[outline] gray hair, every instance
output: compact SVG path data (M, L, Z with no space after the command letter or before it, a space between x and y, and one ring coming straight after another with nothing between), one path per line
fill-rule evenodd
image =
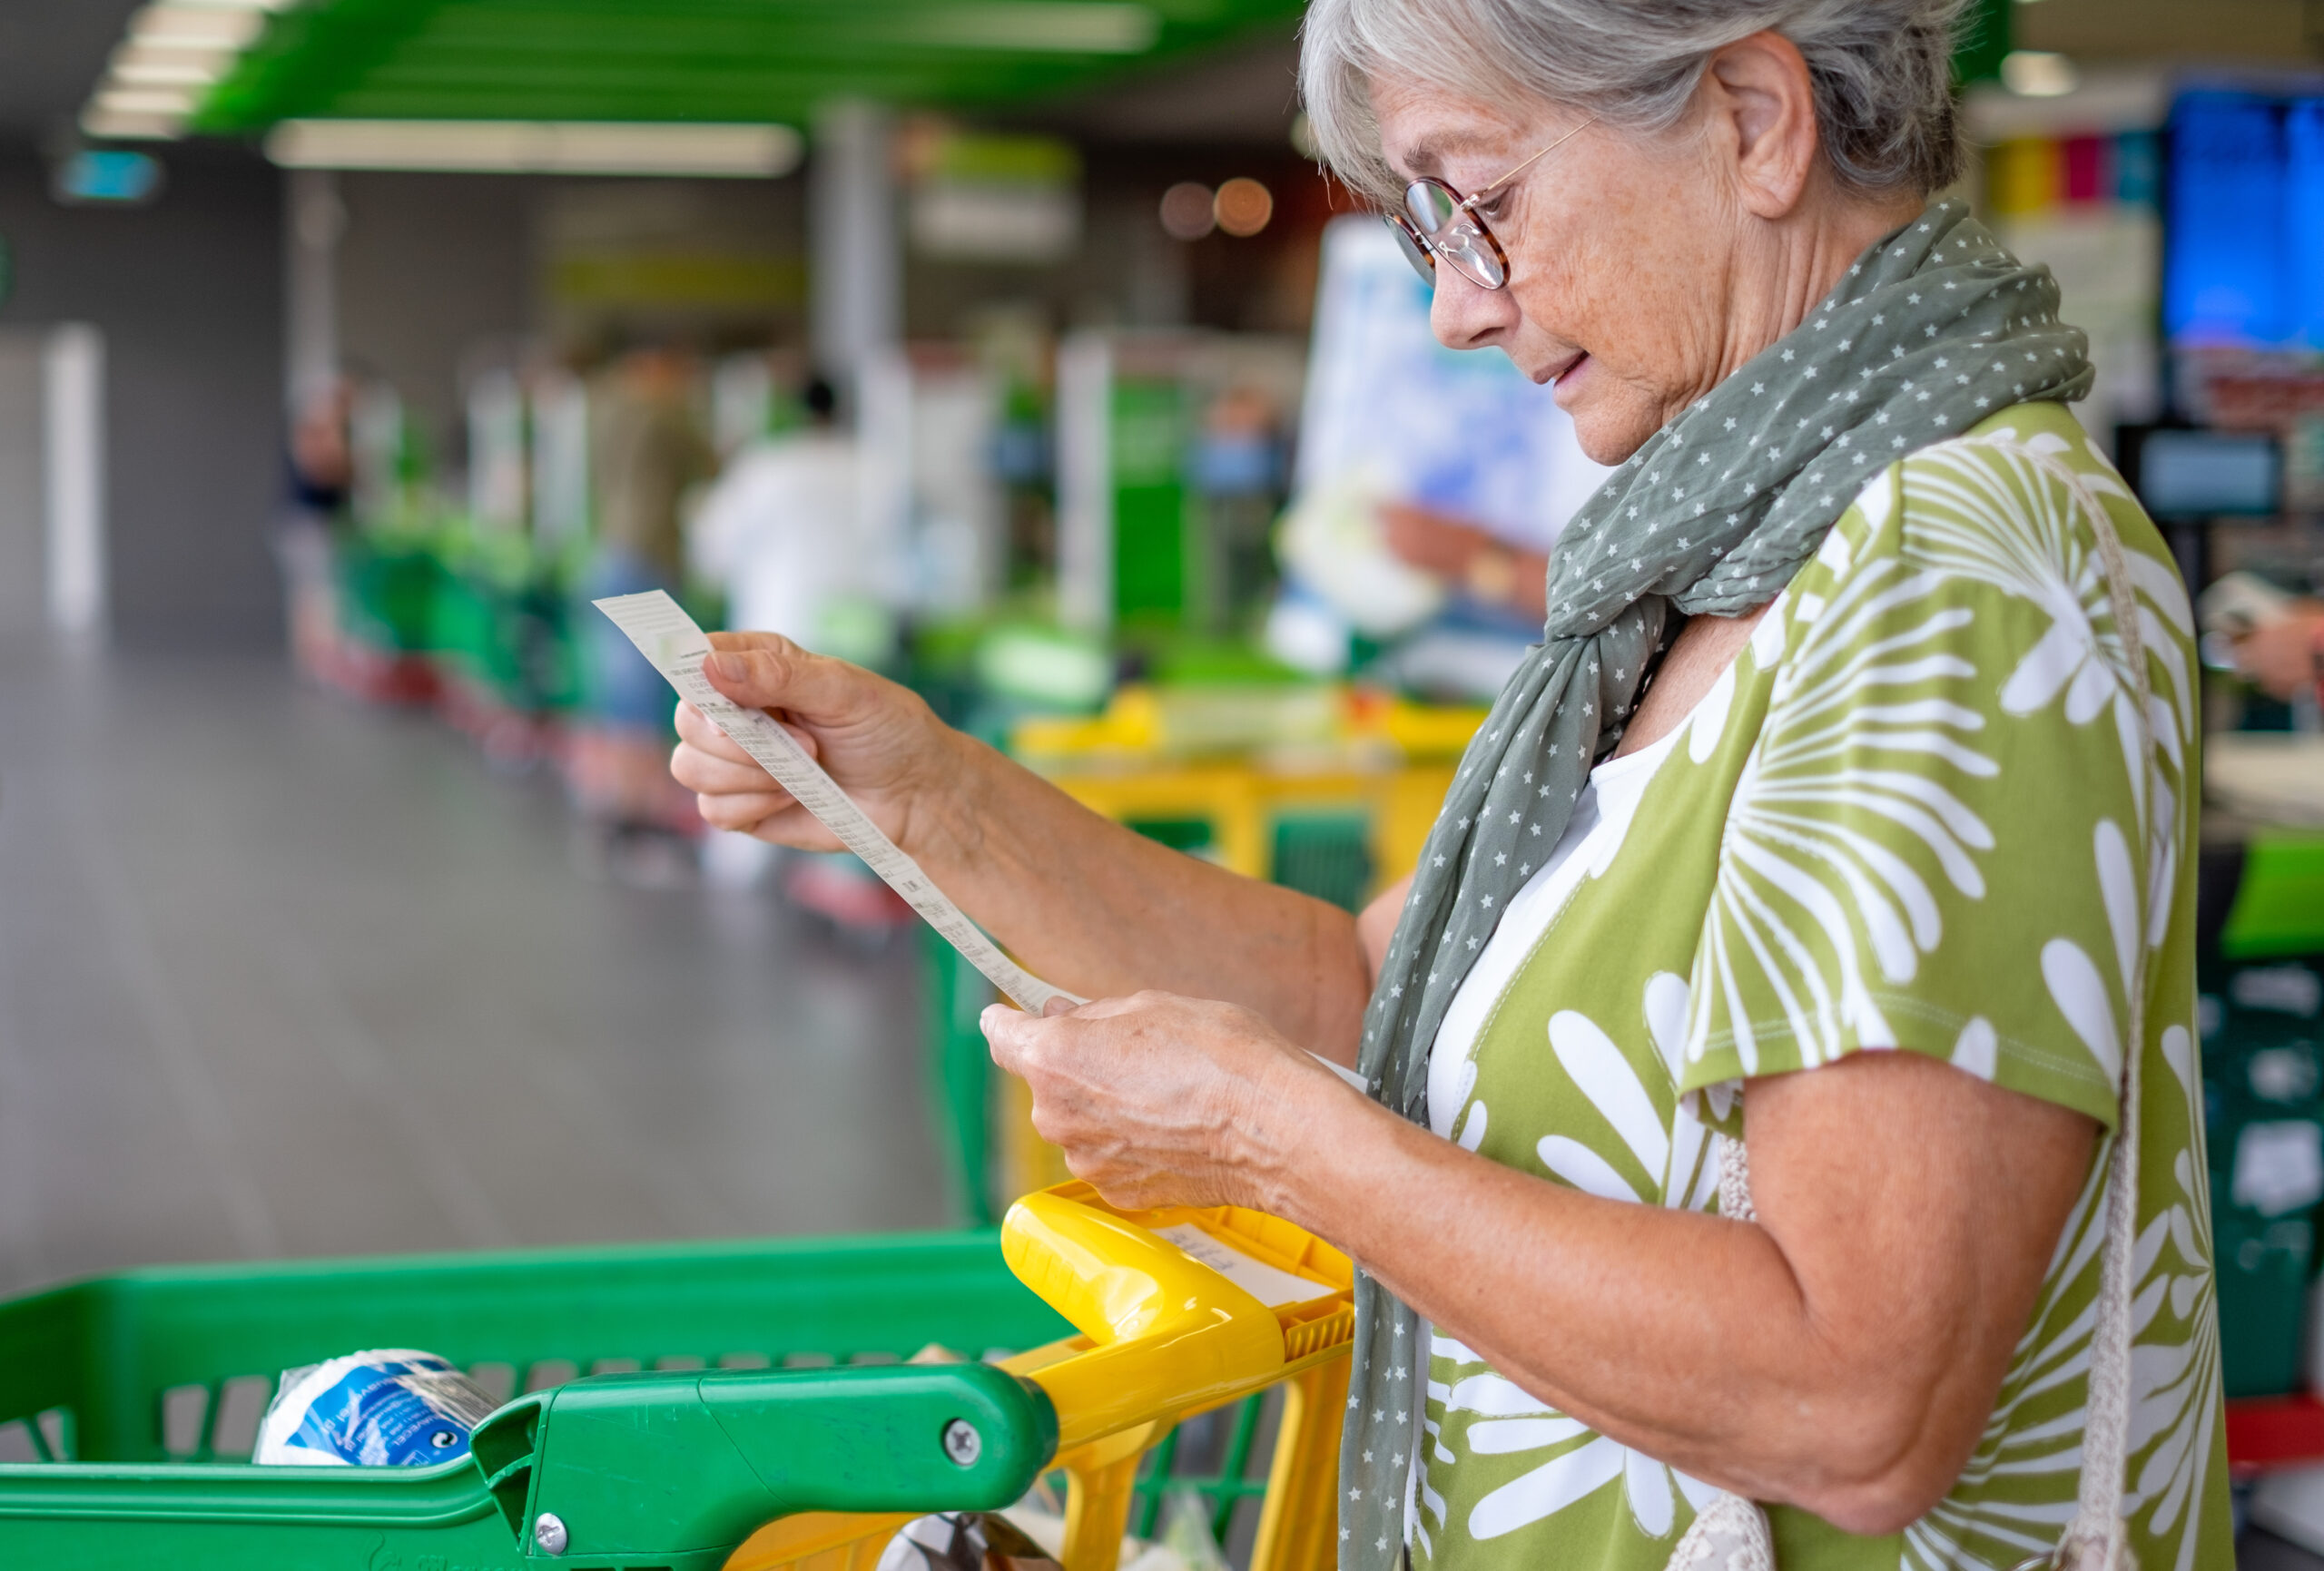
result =
M1666 130L1682 118L1712 54L1754 33L1773 29L1798 48L1810 74L1824 156L1842 184L1866 193L1933 193L1957 179L1962 160L1949 74L1955 28L1967 0L1312 0L1304 25L1300 86L1315 143L1324 161L1357 191L1393 205L1404 184L1383 158L1370 97L1371 79L1392 76L1479 103L1532 100L1585 110L1609 123L1644 134Z

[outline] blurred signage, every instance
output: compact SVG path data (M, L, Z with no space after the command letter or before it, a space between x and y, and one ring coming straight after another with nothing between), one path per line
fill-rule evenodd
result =
M77 148L54 161L52 172L53 191L57 201L73 205L134 205L152 201L161 191L164 173L160 161L150 154L129 150Z
M2271 516L2279 507L2281 459L2276 440L2268 434L2198 430L2159 430L2147 434L2140 455L2138 489L2142 500L2154 516L2165 518L2196 517L2229 515Z
M537 274L554 337L569 345L611 342L635 329L729 342L756 341L803 309L807 295L806 269L787 208L780 201L735 201L724 187L705 182L604 182L562 183L544 194L536 218Z
M2253 93L2196 92L2181 95L2173 109L2167 185L2171 235L2162 305L2165 329L2174 343L2235 346L2324 345L2324 98L2282 99Z
M970 133L934 123L907 127L899 146L908 187L908 230L914 250L935 259L1024 265L1049 265L1067 260L1078 249L1082 227L1079 155L1072 144L1047 136Z

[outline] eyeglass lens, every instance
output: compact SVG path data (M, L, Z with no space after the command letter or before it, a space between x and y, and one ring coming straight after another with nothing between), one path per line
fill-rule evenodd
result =
M1435 279L1435 260L1407 222L1399 214L1383 213L1382 218L1395 238L1401 253L1423 282L1433 286Z
M1499 290L1506 281L1506 269L1498 247L1474 211L1463 210L1457 196L1435 180L1413 182L1405 193L1406 221L1425 241L1425 251L1433 253L1482 290ZM1419 248L1402 224L1396 226L1405 243L1408 260ZM1433 267L1425 270L1422 275L1433 282Z

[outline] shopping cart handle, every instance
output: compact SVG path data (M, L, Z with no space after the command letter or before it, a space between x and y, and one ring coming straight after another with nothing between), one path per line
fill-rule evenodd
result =
M813 1510L874 1511L999 1508L1021 1497L1056 1452L1057 1414L1039 1387L991 1365L967 1364L617 1375L579 1380L506 1406L474 1431L470 1452L528 1558L606 1566L715 1567L762 1524L784 1514Z
M1012 1272L1096 1345L1069 1358L1023 1370L1047 1391L1059 1417L1060 1451L1152 1422L1167 1423L1260 1389L1344 1346L1352 1316L1347 1258L1286 1222L1236 1208L1124 1213L1104 1203L1089 1185L1077 1182L1024 1196L1012 1206L1002 1225L1002 1249ZM1314 1297L1300 1308L1271 1308L1152 1229L1202 1217L1234 1218L1268 1236L1279 1253L1327 1280L1313 1281Z

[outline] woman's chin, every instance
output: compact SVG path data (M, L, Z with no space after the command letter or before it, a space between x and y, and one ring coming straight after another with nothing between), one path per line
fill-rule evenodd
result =
M1655 427L1650 424L1643 427L1627 411L1597 407L1585 404L1570 409L1578 446L1592 463L1611 467L1626 461L1654 434Z
M1571 417L1579 446L1590 461L1609 466L1623 463L1659 430L1663 422L1658 414L1620 384L1604 378L1592 360L1586 359L1558 379L1553 395L1558 405Z

